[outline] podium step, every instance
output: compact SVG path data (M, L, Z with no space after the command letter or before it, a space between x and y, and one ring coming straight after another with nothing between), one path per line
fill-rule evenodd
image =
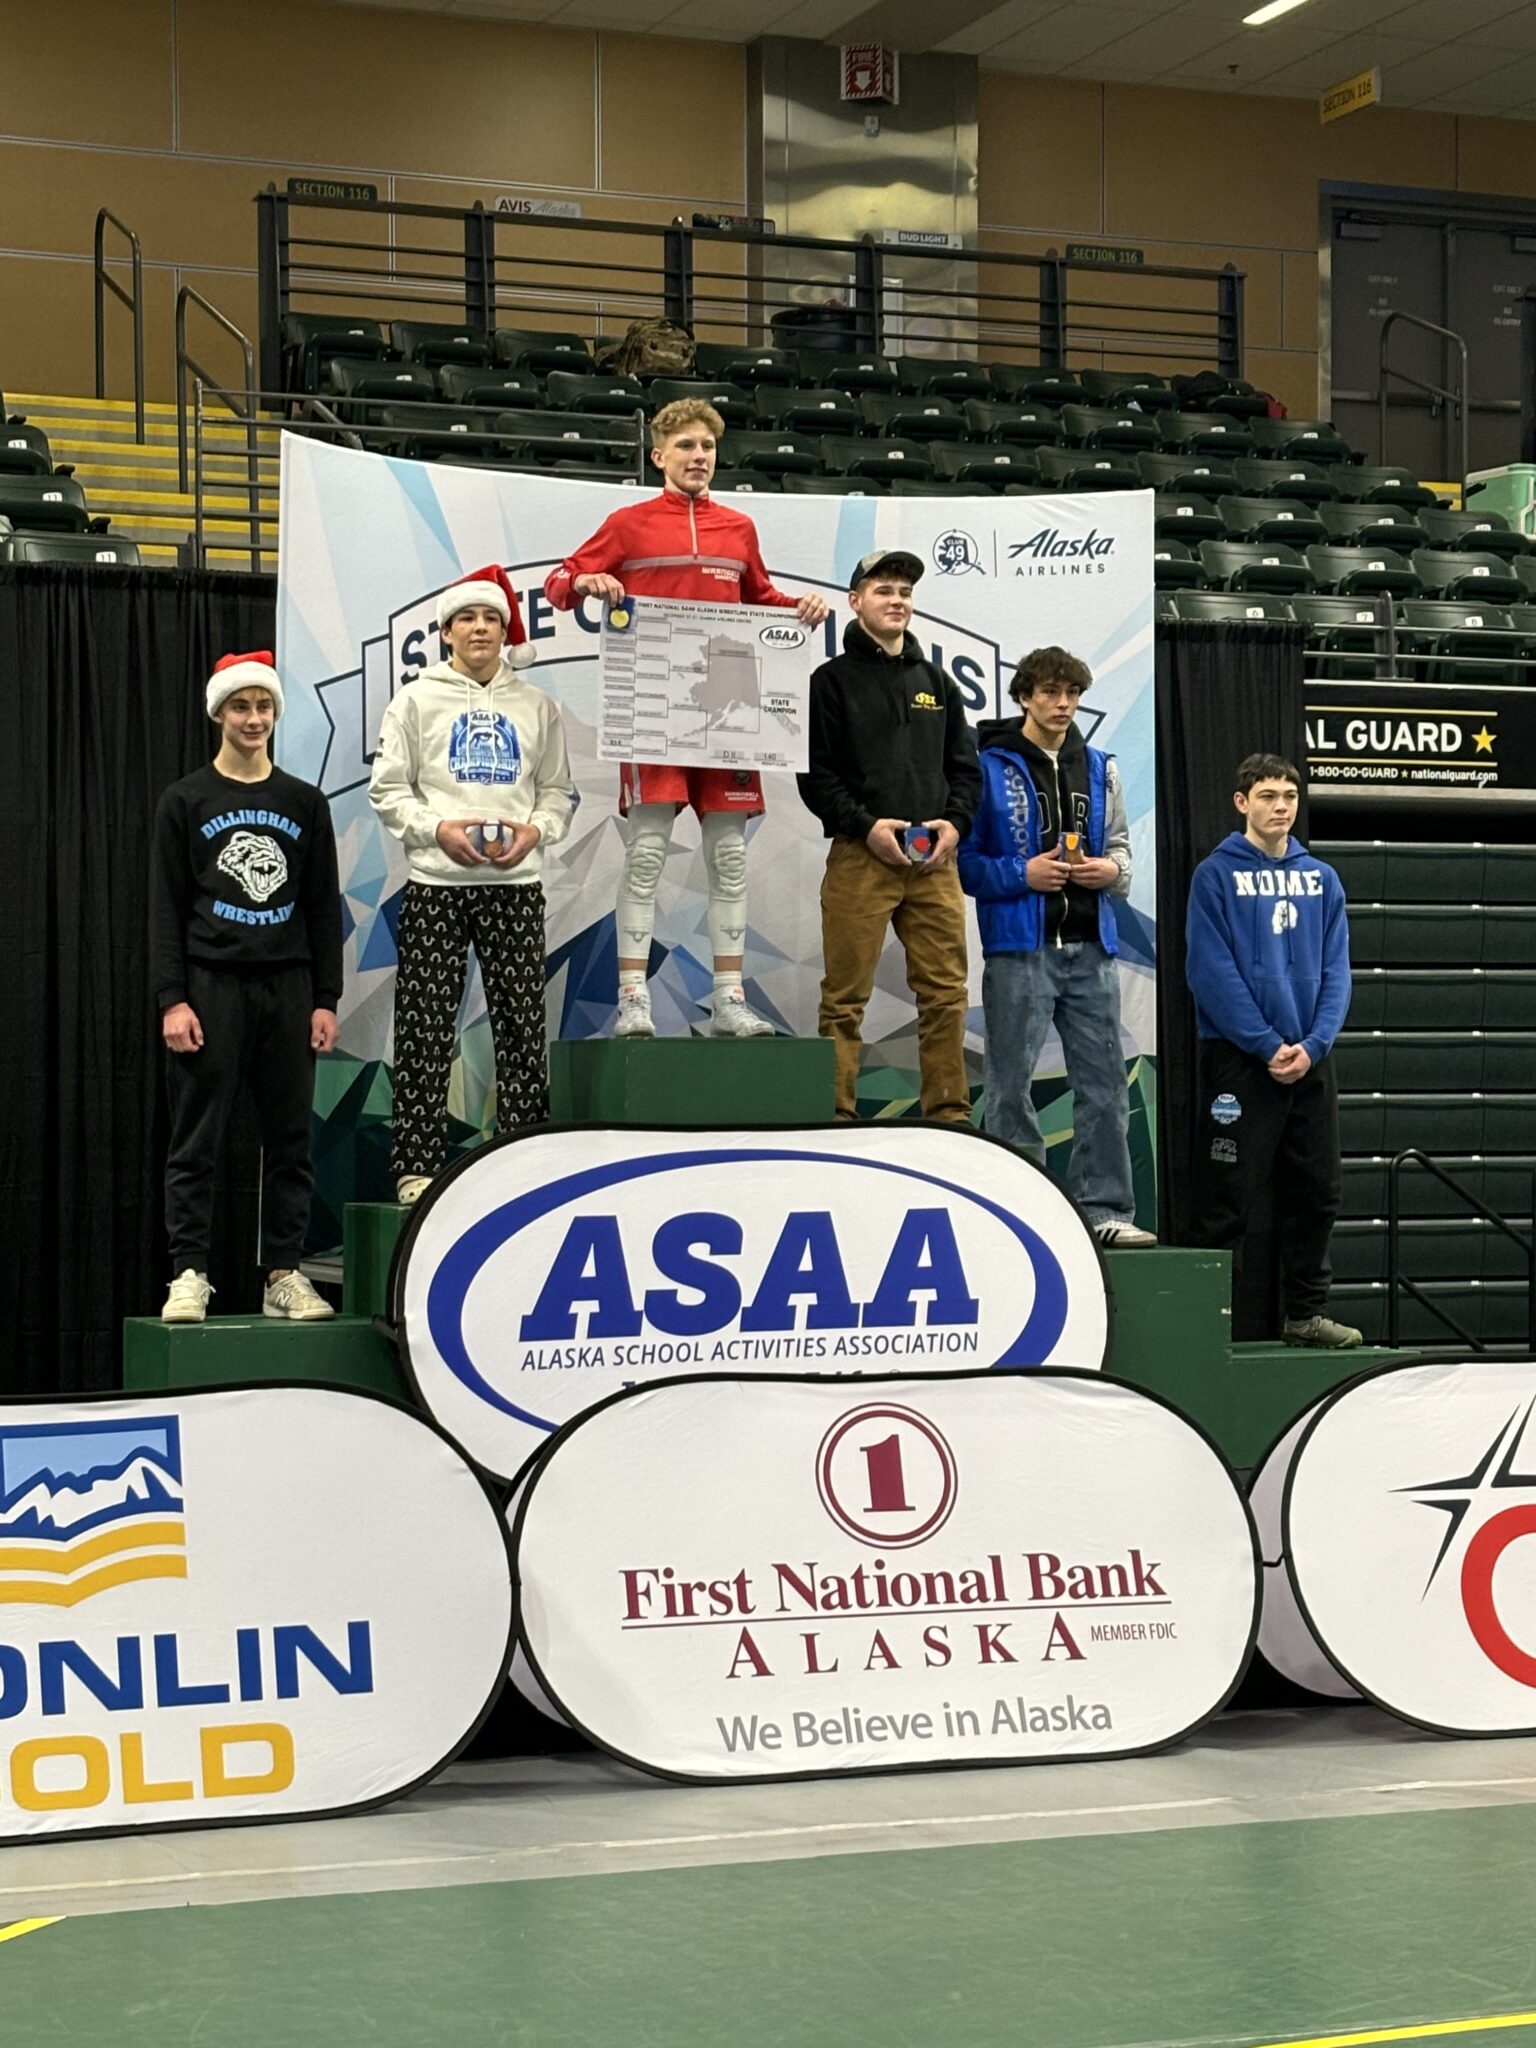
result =
M832 1119L834 1112L834 1055L831 1040L778 1037L744 1041L695 1038L561 1040L549 1047L551 1119L556 1122L643 1123L743 1126Z
M200 1324L165 1324L158 1317L128 1318L124 1324L123 1386L129 1392L179 1391L259 1381L327 1382L375 1391L404 1400L409 1398L391 1348L366 1315L343 1314L323 1323L298 1323L260 1317L213 1317Z

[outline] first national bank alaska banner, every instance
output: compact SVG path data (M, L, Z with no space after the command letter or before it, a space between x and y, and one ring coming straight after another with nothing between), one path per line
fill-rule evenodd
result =
M331 800L339 844L347 953L340 1054L322 1062L316 1107L331 1131L316 1149L323 1204L382 1191L398 903L406 875L402 848L375 822L366 791L380 720L391 697L442 652L434 621L436 593L466 570L495 559L508 568L539 660L527 677L561 704L581 803L570 834L547 861L550 1036L601 1036L611 1026L616 978L614 903L623 854L615 768L596 757L598 608L555 613L541 595L546 573L640 488L404 461L283 437L277 658L287 691L278 749L285 769L320 784ZM1008 712L1007 683L1022 653L1056 643L1085 659L1096 678L1079 717L1088 740L1116 755L1126 792L1136 866L1130 903L1119 903L1124 1039L1133 1092L1133 1144L1144 1207L1151 1199L1154 1031L1153 586L1151 493L1070 497L826 498L753 493L733 500L756 521L769 574L785 592L821 591L832 606L826 652L841 647L849 570L873 546L903 546L926 564L912 628L925 650L954 676L977 723ZM765 777L767 816L752 830L745 979L750 999L785 1032L814 1035L821 960L818 893L826 843L788 776ZM652 982L658 1031L681 1036L705 1016L710 983L705 881L696 821L683 814L658 900L657 943L665 957ZM871 1111L916 1108L915 1015L898 946L887 946L866 1018L863 1094ZM472 993L450 1104L457 1139L487 1129L494 1062L479 990ZM1049 1139L1071 1130L1058 1053L1046 1052L1043 1120ZM980 946L972 924L972 1080L981 1080Z

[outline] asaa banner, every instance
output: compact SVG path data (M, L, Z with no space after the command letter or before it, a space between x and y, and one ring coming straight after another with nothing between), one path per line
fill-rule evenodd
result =
M1384 1368L1350 1383L1316 1409L1297 1446L1285 1491L1282 1530L1286 1560L1301 1615L1341 1676L1366 1697L1410 1722L1447 1734L1536 1734L1536 1359L1437 1359Z
M1317 1410L1314 1406L1295 1420L1263 1455L1249 1485L1249 1504L1258 1536L1262 1565L1262 1604L1257 1646L1260 1654L1281 1677L1301 1688L1330 1698L1354 1698L1358 1696L1331 1664L1299 1611L1285 1558L1281 1527L1285 1488L1298 1444Z
M359 1811L417 1787L461 1749L499 1693L512 1643L511 1563L504 1523L483 1481L430 1422L374 1395L271 1384L246 1390L0 1406L0 1841L78 1833L287 1820Z
M1098 1376L1048 1372L873 1380L691 1378L620 1395L562 1430L531 1474L515 1513L521 1645L536 1680L571 1724L616 1756L665 1777L722 1781L1136 1755L1179 1740L1225 1703L1248 1661L1257 1620L1258 1574L1253 1525L1233 1477L1209 1441L1176 1411L1139 1390Z
M277 654L287 696L276 748L284 768L322 785L331 800L339 844L346 951L340 1051L319 1063L318 1228L339 1227L342 1200L385 1196L397 910L406 875L401 847L377 824L366 794L383 709L440 651L435 596L466 570L492 560L507 566L538 661L526 677L560 703L582 801L570 834L546 863L549 1036L581 1039L611 1030L616 996L615 898L623 852L615 765L598 760L600 605L558 614L543 599L544 576L616 508L649 494L635 487L405 461L283 437ZM923 649L951 672L978 722L1011 710L1006 684L1024 652L1054 642L1085 659L1095 675L1078 717L1087 739L1116 755L1127 797L1135 864L1130 901L1117 904L1124 1045L1132 1092L1132 1148L1142 1220L1153 1217L1155 883L1152 494L1138 491L1065 497L825 498L760 494L725 497L757 522L766 567L780 589L824 594L832 608L822 647L836 653L849 617L846 583L854 563L875 545L908 548L926 565L912 628ZM818 894L826 843L787 773L765 778L766 816L751 828L745 983L750 1000L784 1032L814 1035L821 957ZM652 988L658 1030L678 1036L705 1019L711 984L705 875L696 819L683 814L660 890ZM915 1014L899 947L887 947L865 1019L864 1103L889 1115L916 1104ZM479 981L471 983L449 1102L456 1141L488 1130L494 1065ZM1047 1048L1037 1089L1046 1137L1063 1158L1072 1116L1056 1041ZM980 949L972 919L968 1054L974 1095L981 1082Z
M414 1213L396 1252L391 1287L402 1358L421 1403L487 1472L512 1479L556 1429L606 1396L643 1383L711 1370L736 1372L927 1373L1052 1365L1099 1371L1107 1358L1111 1308L1101 1248L1087 1222L1055 1180L1010 1147L964 1127L881 1122L707 1132L625 1125L618 1145L613 1126L539 1127L478 1148L436 1183Z

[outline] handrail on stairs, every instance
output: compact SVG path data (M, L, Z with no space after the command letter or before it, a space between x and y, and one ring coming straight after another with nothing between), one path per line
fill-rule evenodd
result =
M258 426L254 348L249 338L212 303L188 284L178 290L175 315L177 422L180 490L189 490L187 398L186 380L189 373L196 379L197 394L199 470L201 461L201 415L204 395L217 398L243 424L245 432L246 487L252 544L252 570L260 569L259 528L260 483ZM245 381L238 391L224 386L186 348L187 309L194 305L240 346ZM198 504L201 498L201 478L199 474Z
M94 231L94 262L95 398L105 399L105 370L104 295L108 290L131 311L133 332L135 429L138 443L146 443L142 273L142 253L138 235L105 206L97 212ZM125 291L119 282L107 272L104 251L104 233L109 223L128 240L131 271L131 291Z

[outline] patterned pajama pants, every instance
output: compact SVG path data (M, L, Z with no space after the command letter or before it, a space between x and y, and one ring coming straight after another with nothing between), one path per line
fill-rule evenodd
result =
M545 991L544 891L538 882L433 886L408 881L398 920L393 1129L390 1169L392 1177L435 1174L442 1167L445 1145L448 1085L456 1025L466 977L468 948L473 945L480 967L494 1043L497 1090L496 1119L499 1133L548 1119Z

